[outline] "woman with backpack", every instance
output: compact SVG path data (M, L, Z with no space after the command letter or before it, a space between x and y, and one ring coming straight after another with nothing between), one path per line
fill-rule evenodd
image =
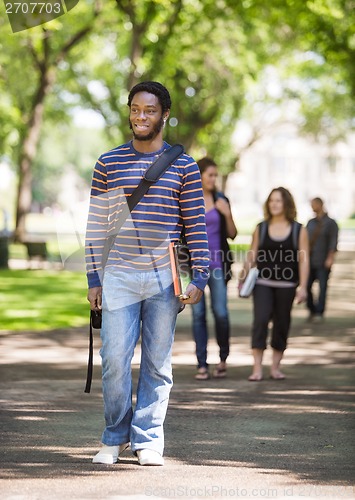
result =
M296 209L294 200L290 192L281 186L272 190L264 205L264 221L258 224L253 234L251 246L244 266L239 276L239 287L242 285L250 268L257 266L259 273L253 293L253 304L252 351L254 359L253 371L248 380L257 382L263 380L262 360L267 344L268 326L271 319L273 324L271 339L271 346L273 350L270 377L275 380L284 380L285 376L280 370L280 365L287 343L291 320L291 311L294 300L298 303L305 302L307 295L307 282L309 270L309 259L308 238L306 229L296 221Z

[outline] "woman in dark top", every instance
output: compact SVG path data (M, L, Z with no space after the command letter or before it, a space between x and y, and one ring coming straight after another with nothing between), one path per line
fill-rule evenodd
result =
M265 221L257 226L254 232L251 246L244 267L239 276L240 286L243 282L250 268L256 265L259 271L259 275L253 292L254 316L252 331L252 349L254 360L253 371L248 381L259 381L263 380L262 361L267 339L268 325L271 319L273 324L271 346L273 350L270 377L276 380L282 380L286 377L280 370L280 363L286 348L291 320L291 308L295 298L297 303L305 302L307 294L306 289L309 270L309 261L308 238L306 229L295 221L296 215L296 207L291 193L282 186L271 191L264 205L264 211Z
M213 371L213 376L217 378L224 378L226 374L226 360L229 354L229 320L227 306L227 283L231 276L231 266L232 260L227 238L235 239L237 230L233 220L229 203L226 197L216 190L217 166L213 160L206 157L197 162L200 170L206 210L206 223L210 254L210 277L208 283L211 299L211 306L215 321L215 332L219 350L220 362ZM206 314L206 299L204 294L200 302L192 306L193 318L193 332L196 345L196 352L198 368L195 378L199 380L207 380L209 376L207 357L207 350L208 336Z

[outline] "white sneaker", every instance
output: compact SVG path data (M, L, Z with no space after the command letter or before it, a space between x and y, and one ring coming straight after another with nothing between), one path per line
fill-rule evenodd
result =
M140 465L145 466L145 465L152 466L163 466L164 464L164 460L162 456L157 452L153 450L147 449L137 450L138 460Z
M118 456L122 454L129 446L129 443L125 443L118 446L111 446L103 445L99 452L93 457L92 463L111 464L115 464L118 460Z

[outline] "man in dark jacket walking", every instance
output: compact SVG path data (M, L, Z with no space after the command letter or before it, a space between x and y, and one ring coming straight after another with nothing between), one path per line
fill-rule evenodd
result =
M311 219L307 224L310 246L310 271L308 283L308 295L307 304L310 314L309 320L313 321L322 321L325 309L328 280L337 249L338 235L338 226L335 220L330 218L324 209L324 204L322 199L317 197L311 200L311 205L316 217ZM311 289L315 281L319 281L319 293L318 298L316 301Z

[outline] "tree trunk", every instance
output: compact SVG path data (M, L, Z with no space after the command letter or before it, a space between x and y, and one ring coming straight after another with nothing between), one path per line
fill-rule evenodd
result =
M94 7L94 16L92 21L86 26L73 35L61 48L50 63L51 49L50 51L49 40L51 33L44 30L43 39L43 58L40 59L31 46L31 51L34 56L36 67L40 70L38 87L29 113L29 117L25 129L25 135L20 145L19 152L19 178L16 211L15 241L23 241L26 232L25 223L26 215L30 212L32 200L32 164L37 151L43 117L45 100L52 88L56 78L56 74L58 63L65 59L70 50L90 33L92 29L94 19L101 13L101 2L95 0Z
M53 69L48 69L42 73L32 107L26 129L26 133L20 146L19 161L19 181L18 185L16 215L15 241L23 241L26 232L25 221L26 215L30 212L32 201L32 163L35 157L37 151L41 126L43 121L44 103L46 95L49 93L53 85L55 77L55 73Z

